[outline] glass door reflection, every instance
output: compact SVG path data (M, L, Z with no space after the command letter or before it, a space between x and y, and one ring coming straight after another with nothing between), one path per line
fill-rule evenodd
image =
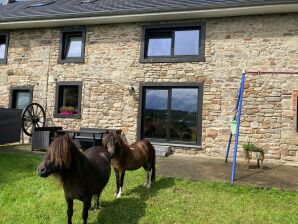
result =
M195 143L197 134L198 102L198 88L173 88L171 97L171 105L170 128L170 141L188 142Z
M146 89L145 92L145 101L144 114L143 119L144 117L143 133L145 138L167 139L166 138L167 115L168 105L168 90L160 89L161 90L153 89Z

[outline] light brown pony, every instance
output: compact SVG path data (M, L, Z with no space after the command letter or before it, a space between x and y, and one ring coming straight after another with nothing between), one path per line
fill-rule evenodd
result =
M125 173L126 170L135 170L143 167L147 173L147 177L144 184L147 188L151 188L151 182L155 180L155 152L154 148L150 142L146 139L141 140L129 145L125 142L123 140L118 133L114 131L112 132L107 131L103 138L103 144L105 148L106 148L110 155L111 161L116 177L116 188L115 197L120 198L121 196Z
M108 182L111 171L110 162L107 156L108 154L105 148L101 147L94 147L82 152L78 149L73 141L66 135L55 138L49 147L42 163L37 167L38 175L45 178L52 174L60 181L63 187L66 201L68 207L67 211L68 219L68 223L72 224L73 206L73 200L77 199L83 202L83 209L82 213L83 223L86 224L88 216L88 211L91 205L92 196L94 195L96 200L94 208L99 207L99 198L102 191Z

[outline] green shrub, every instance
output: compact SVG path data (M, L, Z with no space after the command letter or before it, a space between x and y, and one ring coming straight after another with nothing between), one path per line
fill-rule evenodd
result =
M258 147L252 143L250 142L243 144L242 146L244 150L244 151L249 152L258 152L262 154L263 156L264 154L264 150L262 148Z

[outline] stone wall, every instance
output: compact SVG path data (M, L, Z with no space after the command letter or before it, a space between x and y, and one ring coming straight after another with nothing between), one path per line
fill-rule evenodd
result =
M33 102L38 102L47 109L48 125L61 125L65 128L72 129L83 127L122 128L129 142L135 141L136 137L139 98L138 94L140 82L204 82L202 148L172 147L172 151L191 154L203 154L213 156L224 156L229 134L229 124L232 117L243 68L269 70L298 69L298 14L285 14L280 15L253 16L205 19L206 25L205 62L181 63L139 63L141 30L142 23L86 26L86 51L84 64L57 64L58 56L60 32L60 28L42 29L14 30L10 32L10 42L7 65L0 65L0 105L7 106L9 101L9 94L10 86L30 85L34 87L33 94ZM295 128L296 113L293 107L294 97L298 89L298 75L267 74L258 76L247 75L250 86L245 92L240 140L240 145L248 140L266 149L266 160L298 164L298 134ZM53 118L56 81L83 81L82 108L82 119ZM130 86L134 86L136 90L133 94L129 92ZM238 155L242 155L241 147Z

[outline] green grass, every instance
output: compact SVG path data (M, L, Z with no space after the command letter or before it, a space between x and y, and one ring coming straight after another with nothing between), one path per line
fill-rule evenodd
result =
M146 224L160 223L165 224L180 223L184 224L197 223L273 223L298 223L298 193L282 191L275 189L263 189L241 186L232 186L222 183L194 181L171 178L158 177L150 190L145 189L142 185L145 175L142 169L132 172L128 172L125 181L124 196L120 199L113 199L115 177L112 175L108 185L102 194L102 204L103 208L95 212L89 212L89 223L114 224L135 224L139 223ZM66 223L66 204L64 200L63 191L53 178L43 179L36 175L36 167L42 159L40 155L17 154L0 151L0 223L26 224ZM73 223L82 223L81 216L82 203L75 200Z
M13 144L0 145L0 151L8 151L6 150L13 151L11 150L21 152L31 151L31 145L27 144L11 143Z

